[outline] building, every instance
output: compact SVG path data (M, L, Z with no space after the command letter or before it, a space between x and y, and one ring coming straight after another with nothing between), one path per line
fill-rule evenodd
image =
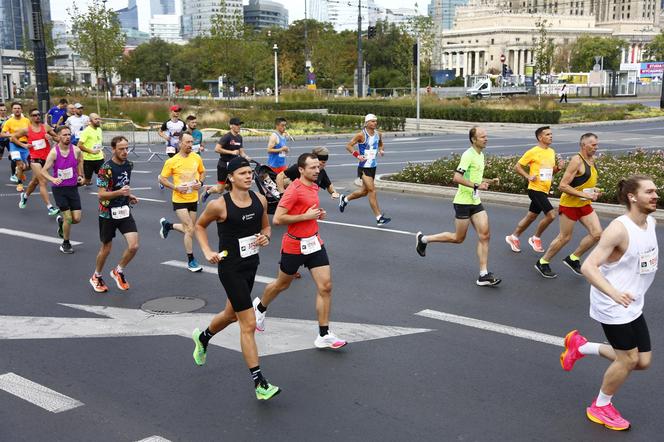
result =
M124 30L132 29L147 33L150 31L150 21L154 15L181 15L180 0L128 0L127 7L116 11L122 28Z
M190 39L199 36L209 34L213 23L213 19L219 15L225 20L231 21L239 18L242 19L243 13L243 6L242 1L234 0L227 0L223 8L219 0L182 0L182 35L184 39Z
M321 22L329 22L329 9L330 5L327 0L308 0L307 2L306 15L308 19L312 19Z
M377 12L377 20L385 21L389 23L393 23L398 25L408 23L408 21L418 16L420 14L416 8L394 8L392 9L379 9Z
M0 45L3 49L14 50L23 50L23 37L27 32L26 26L30 12L30 2L25 0L0 0ZM51 22L50 5L50 0L41 0L42 16L44 24Z
M180 16L172 14L170 15L164 15L161 14L157 15L153 15L150 21L150 30L149 34L150 38L158 38L170 43L184 44L185 43L181 36L181 23Z
M428 15L433 18L435 23L440 22L443 30L448 30L452 28L454 23L454 19L456 14L456 6L464 6L468 4L468 0L438 0L440 4L440 9L439 16L436 18L435 4L437 0L431 0L428 6Z
M288 10L280 3L274 1L264 0L250 0L248 5L244 5L244 23L256 29L261 29L273 27L288 28Z

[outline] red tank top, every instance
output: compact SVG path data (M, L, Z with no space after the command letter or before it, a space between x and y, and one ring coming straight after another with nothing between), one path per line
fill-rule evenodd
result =
M42 123L40 126L40 131L36 132L32 130L32 125L28 126L28 132L27 137L28 141L31 145L29 152L32 159L37 159L46 160L47 156L50 151L50 145L46 137L47 133L44 125Z

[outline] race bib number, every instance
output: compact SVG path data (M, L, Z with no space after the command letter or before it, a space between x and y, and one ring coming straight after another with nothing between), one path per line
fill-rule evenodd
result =
M540 181L551 181L553 177L553 169L551 168L541 168L539 172L539 177Z
M12 160L19 161L21 160L21 155L19 151L11 151L10 153L10 157Z
M73 178L73 169L74 168L71 167L64 169L59 169L57 172L57 178L64 180L70 179Z
M657 269L658 257L658 253L656 248L647 252L643 252L639 254L639 274L647 274L655 272Z
M474 199L478 199L480 198L480 194L479 189L475 189L475 187L472 192L472 198Z
M111 215L113 219L124 219L130 216L130 210L129 206L125 205L124 206L111 208Z
M201 145L199 144L195 144L192 146L192 150L195 152L200 152Z
M242 238L238 238L239 248L241 258L246 258L258 254L259 250L259 246L257 242L257 236L255 235Z
M364 155L366 161L372 161L376 159L377 151L375 150L365 150Z
M279 151L279 157L281 157L285 158L287 154L286 153L285 151L281 151L280 153Z
M582 189L582 192L587 195L588 195L588 198L582 198L582 200L591 200L592 198L592 196L595 192L595 188L584 188L586 189Z
M176 153L176 147L170 145L166 147L166 152L167 154L174 153L172 154Z
M312 236L313 237L304 238L300 240L301 252L304 255L308 255L316 252L321 250L321 244L316 235Z
M94 145L93 149L96 150L101 151L103 147L102 148L102 144L98 144Z
M40 150L46 148L46 140L42 139L38 140L34 140L32 143L33 150Z

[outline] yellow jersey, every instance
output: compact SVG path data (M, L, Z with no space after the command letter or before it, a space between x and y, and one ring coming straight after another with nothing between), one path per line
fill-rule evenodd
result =
M583 157L583 156L579 154L584 166L584 171L579 176L579 174L571 181L570 186L579 191L585 192L587 188L589 190L596 188L598 174L594 165L589 165ZM592 200L570 195L563 192L560 199L560 205L567 207L581 207L592 204Z
M16 119L13 115L2 125L2 132L8 132L13 135L13 134L22 129L27 129L30 125L30 121L27 117L21 116L21 119ZM28 142L27 136L23 136L19 138L19 141L24 142Z
M529 166L529 174L537 177L536 181L530 181L528 185L528 189L543 192L548 194L551 187L554 171L556 165L555 156L555 152L553 148L543 148L539 146L535 146L525 152L518 162L522 166Z
M187 191L182 192L173 189L172 201L179 203L198 202L198 192L191 187L206 172L200 155L191 152L186 158L179 153L166 161L160 174L161 177L167 178L172 176L175 187L182 185L187 185Z

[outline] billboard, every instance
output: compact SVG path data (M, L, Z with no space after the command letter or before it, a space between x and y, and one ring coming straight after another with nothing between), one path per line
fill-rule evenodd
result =
M661 80L664 74L664 62L643 62L641 63L622 63L620 67L621 70L628 70L637 71L638 78L643 82L647 82L655 80Z

